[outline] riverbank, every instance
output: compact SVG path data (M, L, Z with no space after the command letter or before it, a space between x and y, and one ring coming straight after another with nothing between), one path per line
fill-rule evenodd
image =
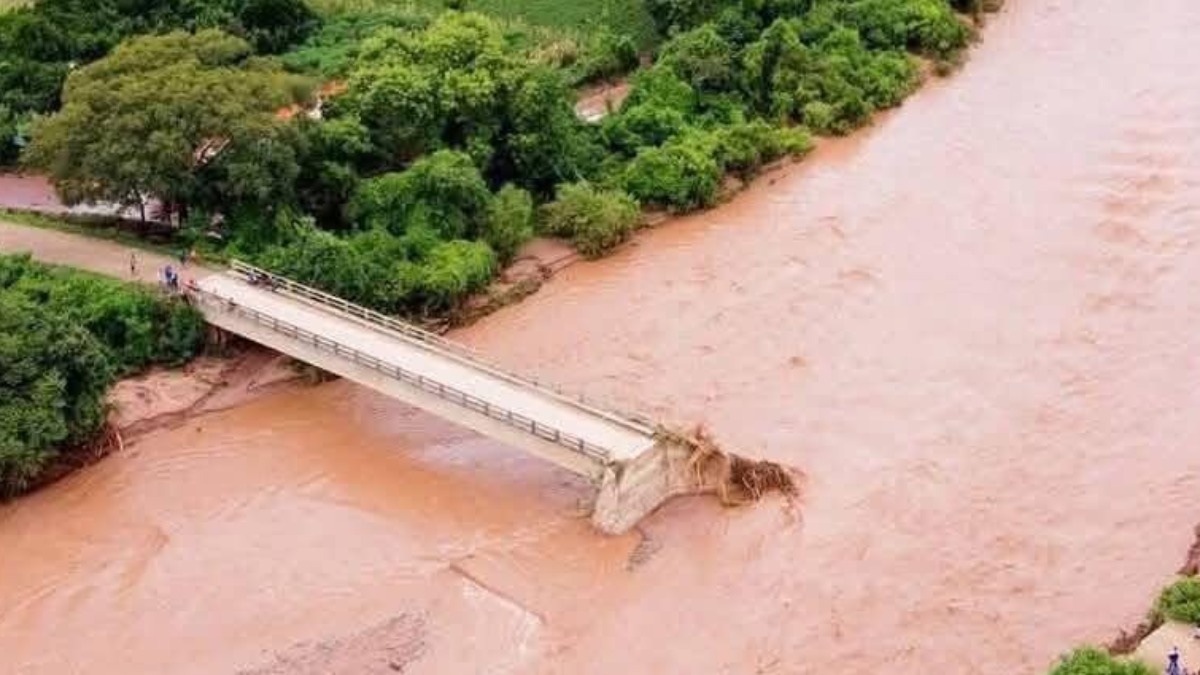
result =
M264 667L306 644L315 658L357 658L381 672L418 637L420 658L398 661L409 675L474 673L819 672L880 664L895 672L1042 673L1071 644L1103 642L1139 620L1193 541L1200 462L1191 439L1200 435L1200 306L1193 300L1200 283L1200 76L1199 7L1189 0L1166 0L1135 12L1126 1L1022 0L995 17L966 70L923 90L873 127L761 182L715 210L650 230L608 259L571 265L534 295L453 335L509 367L657 417L702 420L733 447L804 468L809 478L802 521L769 507L729 512L701 499L672 503L643 523L642 537L599 538L578 514L586 487L535 460L340 381L287 391L139 438L137 447L0 511L0 648L18 673L166 673L204 675Z
M116 245L86 240L75 235L0 223L0 321L8 338L0 366L8 375L0 385L0 435L6 440L0 459L0 497L17 497L41 489L124 448L141 433L252 399L257 390L285 383L298 377L288 360L256 346L240 345L220 356L197 356L204 343L202 318L178 298L166 297L147 282L138 283L148 265L152 279L158 266L169 264L169 259ZM56 266L73 262L87 268ZM27 257L36 250L36 260Z

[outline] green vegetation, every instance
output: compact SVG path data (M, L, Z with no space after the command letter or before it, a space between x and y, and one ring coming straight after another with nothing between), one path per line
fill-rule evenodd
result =
M1163 590L1158 598L1153 611L1157 617L1169 619L1195 625L1200 624L1200 577L1190 576L1181 578Z
M260 53L276 53L305 38L317 23L317 18L302 0L127 0L42 0L0 14L0 166L10 162L29 137L22 129L35 114L54 112L60 105L60 91L69 72L75 67L101 58L126 38L147 33L161 33L179 29L192 31L216 27L248 41Z
M105 394L117 376L158 363L175 365L194 355L201 345L204 323L196 311L179 301L163 298L151 291L85 273L33 263L28 256L0 256L0 496L22 492L42 474L64 448L85 442L103 425L105 414Z
M1062 657L1059 663L1050 671L1048 675L1153 675L1154 671L1143 662L1122 660L1113 657L1103 650L1089 647L1083 647L1075 650L1069 654Z
M637 202L622 192L601 190L587 183L560 185L556 200L544 206L542 210L544 231L549 234L568 238L583 255L590 257L599 257L627 239L637 226L640 218Z
M535 231L567 238L586 256L600 256L632 236L644 207L681 212L712 206L737 184L784 156L803 156L813 145L809 134L844 134L868 122L875 111L897 105L919 84L918 56L950 61L967 45L972 31L946 0L593 0L581 3L418 0L414 5L380 0L325 0L310 15L281 0L194 0L186 5L211 9L201 17L164 0L145 0L159 9L117 22L87 55L98 60L75 69L44 110L62 109L30 123L18 107L0 108L0 132L32 137L22 161L49 173L67 202L102 200L125 204L164 203L185 240L218 255L238 255L384 311L426 314L452 310L486 283ZM628 99L599 125L583 123L573 111L578 83L629 72L648 45L658 45L654 64L633 74ZM319 116L277 114L279 107L309 99L311 79L332 79ZM86 42L100 30L91 19L84 30L65 20L63 35ZM80 23L71 0L45 0ZM32 20L58 16L39 8L16 12ZM273 7L283 21L248 21ZM61 67L66 56L55 54L37 62ZM101 10L119 13L119 0L104 0Z
M311 0L310 4L320 13L330 17L404 10L435 14L449 7L462 11L471 11L491 16L501 20L551 28L571 37L580 37L603 27L618 35L628 36L639 48L647 49L659 41L654 22L645 2L641 0L577 0L573 2L558 0Z
M304 95L303 83L254 58L248 42L211 29L193 34L175 32L160 36L136 38L116 49L111 55L71 74L62 93L64 105L59 113L36 121L26 161L47 171L66 204L101 201L141 207L149 194L186 212L188 206L253 204L267 207L289 197L297 172L293 149L272 117L276 110Z

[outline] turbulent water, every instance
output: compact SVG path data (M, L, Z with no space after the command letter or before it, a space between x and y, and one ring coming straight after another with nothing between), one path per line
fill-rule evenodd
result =
M1105 639L1140 617L1156 589L1179 565L1200 514L1200 248L1200 4L1192 0L1015 0L992 24L964 71L926 89L864 134L826 146L805 164L761 181L728 206L654 230L610 260L571 267L535 296L458 336L512 366L663 419L706 423L728 446L804 468L808 493L798 516L774 502L730 512L705 499L677 500L645 521L641 533L611 539L591 530L581 511L588 488L559 470L343 382L279 395L144 438L123 454L0 511L0 653L7 673L218 673L264 665L295 643L328 641L319 658L341 653L352 672L473 673L795 673L885 667L891 672L1038 672L1061 650L1079 641Z

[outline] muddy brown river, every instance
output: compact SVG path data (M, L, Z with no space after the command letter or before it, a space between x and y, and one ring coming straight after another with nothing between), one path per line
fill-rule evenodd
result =
M798 516L776 501L729 511L702 497L673 501L625 538L598 535L583 516L587 486L550 466L344 382L286 392L143 437L125 452L0 511L0 671L20 673L223 673L281 662L340 658L342 672L477 673L811 673L887 667L890 672L1039 673L1056 654L1077 642L1104 640L1141 617L1154 593L1180 564L1200 515L1200 29L1200 4L1192 0L1011 0L961 73L930 86L864 134L827 145L805 164L774 174L722 208L655 229L609 260L570 267L533 297L458 335L508 365L663 419L705 423L731 448L803 467L809 479Z

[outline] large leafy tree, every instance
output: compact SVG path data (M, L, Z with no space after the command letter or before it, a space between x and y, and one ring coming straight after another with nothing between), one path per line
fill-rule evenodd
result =
M48 172L65 203L107 201L133 206L153 197L184 207L219 199L228 207L227 199L279 199L280 185L298 172L294 154L280 137L276 111L304 95L302 84L273 66L252 56L249 43L219 31L210 30L192 34L179 32L130 40L108 56L71 74L63 91L63 110L34 124L32 141L25 157L27 164ZM222 181L238 190L211 191L205 181Z
M420 155L446 147L466 152L495 187L510 181L547 195L556 183L578 177L595 158L583 126L572 111L572 95L558 71L533 64L526 55L505 42L503 29L493 20L477 14L449 12L425 30L384 29L365 43L349 80L349 93L343 106L358 114L388 167L401 167Z
M442 150L420 159L404 172L384 174L363 183L350 205L351 214L357 222L369 227L382 228L400 234L419 226L431 228L443 239L474 238L480 235L492 198L485 181L468 156L459 152Z

